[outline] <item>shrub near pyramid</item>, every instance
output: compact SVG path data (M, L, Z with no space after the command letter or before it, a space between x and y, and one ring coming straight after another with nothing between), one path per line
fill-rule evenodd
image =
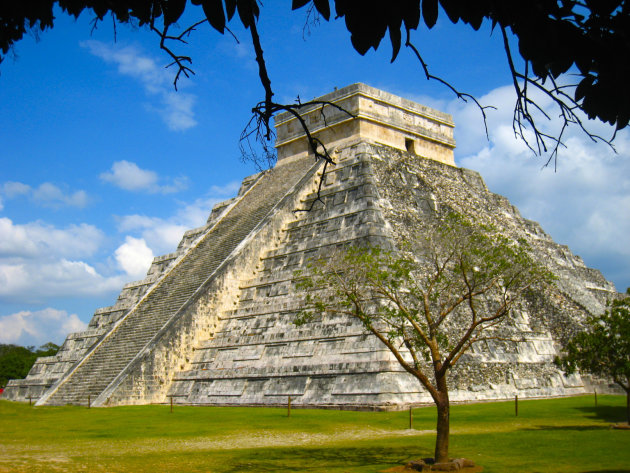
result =
M608 384L575 374L567 378L552 364L562 342L581 330L587 317L603 312L606 300L616 295L615 287L565 246L556 244L535 222L523 218L506 198L489 192L478 173L454 166L453 122L449 115L362 84L354 84L319 98L336 103L353 114L355 119L333 107L306 107L301 111L311 131L331 150L337 166L329 167L318 197L318 187L323 165L310 154L303 131L294 117L286 114L276 117L278 161L273 169L245 178L237 196L214 207L205 226L186 232L176 252L155 259L145 280L126 285L114 306L97 310L86 331L69 335L57 356L39 359L25 380L11 381L2 397L15 400L37 399L39 405L84 404L103 406L168 402L219 405L282 405L290 395L294 406L385 409L432 402L429 395L401 368L388 350L355 320L333 315L297 327L293 322L305 299L294 283L294 271L304 268L310 259L329 255L337 248L351 244L397 248L437 214L448 210L496 228L507 237L527 240L533 258L557 276L556 286L532 294L510 314L506 327L512 338L482 342L460 362L450 379L452 401L465 401L569 395L611 389Z

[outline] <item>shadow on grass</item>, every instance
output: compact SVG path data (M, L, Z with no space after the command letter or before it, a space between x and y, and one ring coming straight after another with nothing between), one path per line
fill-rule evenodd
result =
M603 469L601 470L590 470L582 472L580 473L630 473L630 469L625 469L621 470L617 469Z
M611 426L605 425L597 426L589 425L540 425L520 429L518 430L527 431L538 431L542 430L549 431L601 431L610 430Z
M347 471L347 468L380 467L386 468L392 465L403 465L411 459L425 457L430 454L427 450L405 447L396 448L378 447L374 448L313 448L303 449L293 448L289 449L281 448L276 448L248 453L241 457L239 462L232 465L224 472L229 473L235 473L245 471L267 472L324 471Z
M586 417L597 419L612 423L626 421L626 406L615 406L601 405L603 406L577 407L575 409L584 413Z

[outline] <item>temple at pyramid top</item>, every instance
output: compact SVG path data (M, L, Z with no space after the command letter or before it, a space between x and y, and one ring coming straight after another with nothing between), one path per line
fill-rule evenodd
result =
M423 157L428 158L453 166L455 165L453 154L455 143L453 136L454 123L450 115L412 101L372 87L362 83L356 83L337 90L314 100L318 102L331 102L344 110L328 105L315 104L301 108L300 112L311 133L325 143L329 151L353 141L359 141L382 144ZM285 111L276 117L276 123L278 164L289 158L299 158L309 153L305 133L296 117Z

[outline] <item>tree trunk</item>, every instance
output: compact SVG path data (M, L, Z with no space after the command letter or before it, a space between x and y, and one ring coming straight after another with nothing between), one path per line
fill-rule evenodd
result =
M436 399L437 415L437 435L435 449L435 462L438 463L448 462L449 460L448 454L449 448L450 416L450 410L448 390L445 377L437 380L439 391L438 398Z

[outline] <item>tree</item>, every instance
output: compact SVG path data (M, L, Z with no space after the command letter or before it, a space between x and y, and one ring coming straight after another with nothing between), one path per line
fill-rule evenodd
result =
M474 97L457 89L445 80L432 74L413 40L413 33L423 23L428 29L434 28L441 10L453 24L460 21L478 31L484 20L500 31L517 98L515 103L513 129L535 153L550 152L549 160L556 157L566 126L576 124L593 140L608 141L587 131L581 114L609 123L619 130L627 126L630 119L630 89L627 84L630 76L630 6L626 0L522 0L507 2L495 0L470 1L464 0L405 0L397 2L332 0L337 19L344 19L353 46L360 55L372 48L377 49L387 32L392 46L392 62L396 59L403 43L418 60L426 78L439 81L448 87L461 99L475 101L485 119L485 108ZM3 56L29 30L44 30L54 26L53 6L58 5L64 13L77 17L87 8L94 16L94 26L110 14L114 22L138 24L156 33L160 48L170 56L176 69L174 86L182 76L194 74L191 57L175 51L175 45L183 46L197 28L206 22L221 33L230 32L228 25L236 14L245 28L250 32L259 68L259 77L264 90L264 99L253 107L255 130L245 131L245 137L256 136L266 143L273 139L272 117L278 112L287 111L298 116L301 103L279 104L273 100L274 94L268 74L257 26L262 4L256 0L191 0L191 6L184 0L44 0L35 2L12 0L0 5L0 46ZM551 117L534 101L532 92L541 92L551 98L564 125L556 137L541 130L537 120ZM307 8L307 18L322 18L329 22L332 12L330 0L292 0L292 10ZM309 135L310 146L317 157L333 163L325 146ZM176 24L186 10L193 10L199 20L181 29ZM518 41L518 54L513 50L510 40L513 35ZM526 137L529 130L534 138Z
M564 347L565 355L556 359L556 363L569 374L579 371L592 374L599 377L611 379L626 392L627 402L626 420L630 425L630 287L626 292L626 297L608 302L606 311L598 316L589 317L586 322L586 330L575 335Z
M551 281L552 277L547 271L537 266L528 255L526 242L512 241L488 227L469 222L453 213L433 223L431 230L411 241L407 247L394 252L377 247L353 248L310 264L307 270L296 274L297 287L307 292L303 310L298 314L297 323L305 323L325 314L341 314L357 319L390 350L402 368L415 377L430 394L437 408L437 436L435 448L435 462L448 462L449 438L449 398L448 373L475 343L485 340L510 338L500 324L531 287Z
M0 344L0 387L4 387L9 379L22 379L27 375L38 357L55 355L60 347L51 342L48 342L35 351L35 347L26 347L9 344Z

